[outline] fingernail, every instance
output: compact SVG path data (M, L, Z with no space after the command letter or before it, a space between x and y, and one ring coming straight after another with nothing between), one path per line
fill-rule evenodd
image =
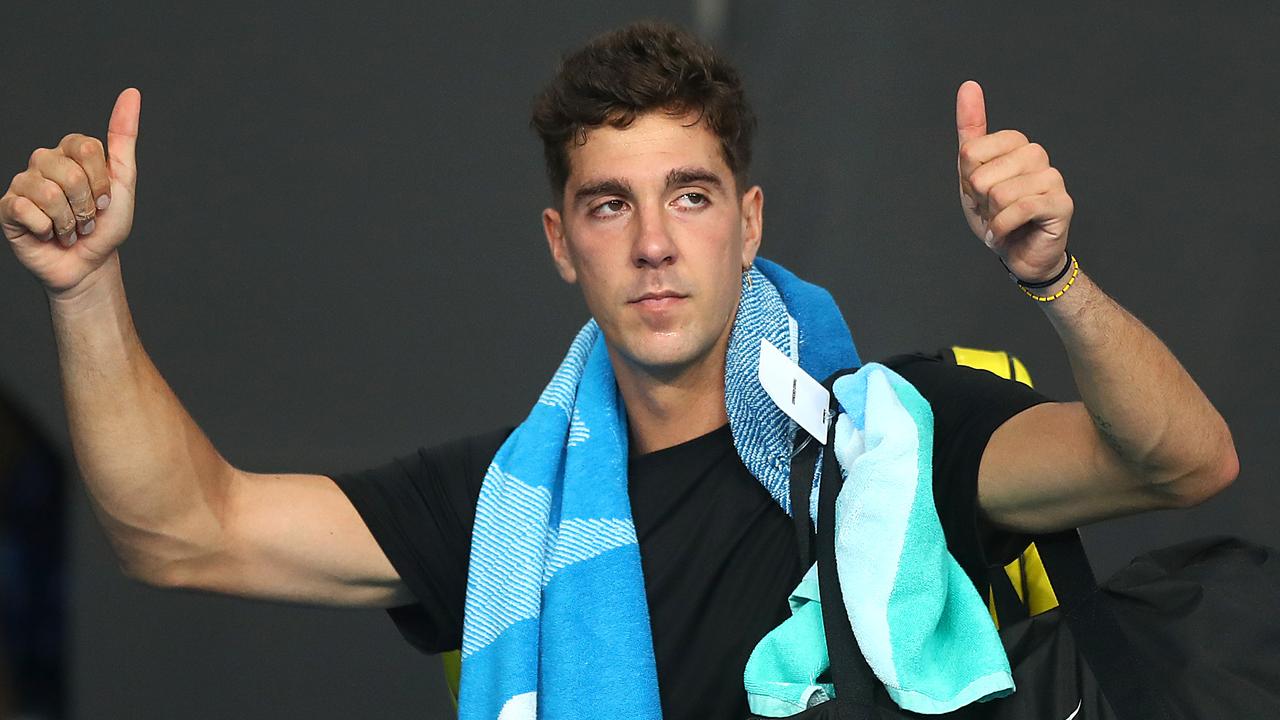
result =
M86 235L92 233L95 226L95 220L90 219L84 223L82 230L82 234Z
M988 230L985 235L984 240L985 244L989 247L992 245L994 236L992 231Z
M78 238L76 233L73 231L70 235L68 240L66 244L67 247L71 247L76 243Z
M105 194L100 196L96 200L96 207L100 210L105 210L110 203L110 197Z

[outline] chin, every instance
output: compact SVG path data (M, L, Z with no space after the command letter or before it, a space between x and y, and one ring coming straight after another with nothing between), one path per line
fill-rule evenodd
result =
M682 334L673 334L669 336L648 337L642 342L633 344L626 349L626 354L631 363L653 375L668 376L677 374L707 358L711 348L701 346Z

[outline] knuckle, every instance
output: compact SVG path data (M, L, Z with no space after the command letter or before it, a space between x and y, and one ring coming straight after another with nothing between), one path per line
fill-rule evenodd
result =
M1005 208L1013 198L1010 197L1011 191L1002 186L997 186L992 188L988 195L989 204L994 208Z
M36 170L29 169L15 176L11 184L11 190L17 194L27 196L32 196L44 182L43 176Z
M975 161L975 151L973 145L973 140L966 140L961 146L959 150L959 155L962 161L966 162L966 163Z
M992 188L987 178L987 174L980 172L975 172L970 177L969 182L974 191L980 195L987 197Z
M36 167L41 164L46 157L55 151L42 147L34 149L29 157L29 167Z
M1064 185L1064 178L1061 172L1056 168L1051 166L1045 171L1052 184L1059 185Z
M1040 143L1031 143L1028 145L1034 157L1039 160L1047 161L1048 157L1048 152Z
M46 183L37 190L32 193L32 199L36 200L39 204L46 206L51 206L61 201L64 196L60 189L51 183Z
M7 218L13 218L21 213L30 209L31 204L29 200L20 196L7 195L0 200L0 216Z
M88 199L91 192L88 183L88 176L77 164L67 167L67 174L60 183L63 187L69 202L73 204L84 202Z

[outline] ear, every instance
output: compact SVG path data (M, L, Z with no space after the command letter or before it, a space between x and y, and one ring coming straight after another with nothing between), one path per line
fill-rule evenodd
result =
M763 190L757 185L752 187L743 194L741 205L741 221L743 242L742 253L742 268L747 268L753 263L760 246L762 239L763 209Z
M554 263L559 274L565 282L572 284L576 282L576 272L572 260L572 256L565 238L563 222L560 212L553 208L545 208L542 214L543 228Z

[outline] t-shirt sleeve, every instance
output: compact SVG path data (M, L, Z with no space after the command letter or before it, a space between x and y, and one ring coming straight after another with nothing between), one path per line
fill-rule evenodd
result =
M343 472L330 475L351 502L417 602L387 611L406 640L425 653L436 653L460 648L470 544L477 500L486 468L512 429L508 428L428 448L423 448L379 466L355 472Z
M913 353L895 356L882 362L913 385L930 404L934 417L934 499L950 552L978 587L985 587L989 568L1002 566L1016 558L1028 543L1028 537L996 528L985 518L978 505L977 485L979 464L990 437L1005 421L1024 410L1049 399L1026 385L1000 377L988 371L958 365L938 354Z

